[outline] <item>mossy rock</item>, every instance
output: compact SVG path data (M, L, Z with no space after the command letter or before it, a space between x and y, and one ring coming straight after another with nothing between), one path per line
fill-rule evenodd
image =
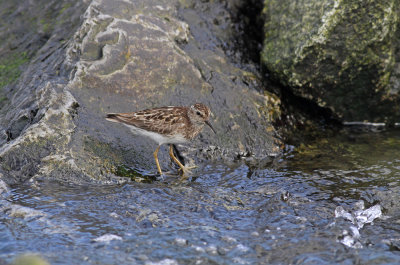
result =
M315 1L290 1L266 0L263 12L265 19L265 39L262 54L262 62L273 76L283 84L290 87L296 95L313 100L323 107L327 107L333 110L336 115L346 121L376 121L393 123L400 120L399 103L400 74L396 74L396 70L399 66L400 54L395 52L400 48L399 33L399 7L397 1L393 0L365 1L361 0L351 1L335 1L331 0Z
M29 59L25 51L20 53L13 53L0 57L0 89L6 85L11 83L15 81L20 76L21 72L21 71L20 67L27 62L28 62Z

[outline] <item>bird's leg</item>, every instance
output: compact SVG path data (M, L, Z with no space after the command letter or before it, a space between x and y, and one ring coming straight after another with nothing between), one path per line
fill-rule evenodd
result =
M178 165L182 171L182 172L184 176L185 170L184 164L183 166L182 163L175 157L173 152L173 148L172 144L170 144L170 148L169 153L171 157Z
M158 171L160 175L160 176L164 176L163 175L158 159L158 152L161 146L160 144L156 149L154 153L153 153L156 163Z

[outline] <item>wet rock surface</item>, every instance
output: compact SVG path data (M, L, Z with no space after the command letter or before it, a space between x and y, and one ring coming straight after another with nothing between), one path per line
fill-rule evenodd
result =
M107 136L113 147L128 149L133 149L142 154L148 153L151 159L148 146L156 147L144 138L133 138L127 130L104 121L103 117L105 112L126 112L165 105L189 105L200 101L209 106L214 114L212 122L218 133L214 135L206 128L199 139L192 146L190 153L208 157L237 157L243 154L251 156L264 157L279 152L273 128L270 123L274 118L270 113L279 112L279 100L272 95L261 93L255 90L259 81L254 73L244 71L231 62L223 49L226 39L234 37L228 32L217 32L221 28L207 22L220 14L208 14L207 20L198 14L215 9L227 12L220 4L206 4L163 2L148 2L144 6L142 2L120 3L104 1L90 7L88 13L89 18L83 26L75 42L82 44L71 50L71 57L81 52L81 60L76 74L79 85L72 87L73 94L81 100L80 121L85 130L99 130L101 134L93 132L93 136L98 140L104 138L104 131L111 135L120 136L121 140L116 141ZM226 19L230 19L229 14L224 14Z
M242 3L238 1L227 6L221 2L200 3L187 1L111 1L105 0L86 3L65 2L78 13L88 7L80 20L78 15L70 16L70 26L62 29L55 23L54 30L49 33L49 41L34 55L19 81L10 91L6 91L8 105L2 108L0 160L2 174L9 183L28 180L32 177L49 177L76 182L118 182L127 180L116 177L122 168L128 168L135 174L147 175L155 169L152 154L156 146L151 140L133 136L127 128L104 121L104 115L109 112L127 112L164 105L188 105L198 102L206 103L214 114L212 122L218 133L214 135L206 129L195 142L181 149L188 164L199 164L200 168L210 159L223 159L232 160L244 157L262 159L279 154L281 144L271 123L279 114L279 99L272 94L258 90L261 85L257 71L242 70L238 63L230 59L226 43L233 38L234 28L229 10ZM168 155L162 148L160 159L163 168L170 168Z
M340 2L328 0L324 1L272 1L265 1L264 13L265 21L265 37L262 58L263 63L271 74L281 83L291 88L292 92L296 95L316 102L319 106L331 109L336 116L344 121L356 121L385 122L392 124L399 121L399 45L399 8L396 1L387 0L369 2L361 1L344 1Z
M45 170L44 161L52 155L58 154L60 158L66 150L70 135L74 127L70 111L73 111L75 102L70 93L64 89L70 70L63 66L69 39L80 22L81 9L85 9L88 4L83 1L24 1L20 3L5 2L1 3L3 25L1 50L1 63L7 71L16 74L13 78L2 78L1 91L3 98L0 111L0 170L6 182L23 182ZM13 58L14 64L10 61L9 57Z

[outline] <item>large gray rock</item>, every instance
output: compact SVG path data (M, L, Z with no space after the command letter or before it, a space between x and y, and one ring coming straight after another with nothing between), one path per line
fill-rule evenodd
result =
M399 5L397 0L383 0L373 1L355 0L337 1L331 0L315 1L265 0L264 14L265 20L265 37L262 60L267 69L281 82L291 88L295 95L310 99L316 102L321 106L331 108L343 121L375 121L392 123L400 120L399 102L400 80L400 34Z
M83 21L72 38L68 38L74 30L64 35L68 40L68 45L54 45L51 55L43 56L51 47L43 46L20 79L14 90L8 92L9 105L2 108L0 119L3 135L0 144L0 171L8 182L22 181L34 177L51 177L75 182L84 181L114 182L123 180L117 175L135 177L139 173L157 172L152 154L157 144L139 136L134 136L123 126L108 122L103 118L107 112L126 112L165 105L189 105L199 101L209 105L214 115L212 122L218 133L214 135L207 127L196 141L181 149L189 160L193 160L202 167L206 164L208 159L227 159L231 160L245 156L259 159L279 154L281 144L271 123L279 114L279 100L273 94L258 92L255 88L261 85L256 73L243 70L230 60L223 48L226 41L231 40L234 26L226 6L222 3L203 3L175 1L132 1L98 0L90 3L83 17ZM160 160L162 168L168 168L168 155L165 149L161 149ZM222 17L227 28L221 31L218 20Z
M68 42L79 25L81 15L88 5L85 1L59 1L38 0L34 1L1 1L0 6L2 27L0 31L0 64L3 74L0 81L0 176L3 172L4 179L8 182L24 181L44 170L44 160L68 144L74 125L72 121L70 112L74 106L74 100L70 93L64 89L70 70L65 68L63 63Z

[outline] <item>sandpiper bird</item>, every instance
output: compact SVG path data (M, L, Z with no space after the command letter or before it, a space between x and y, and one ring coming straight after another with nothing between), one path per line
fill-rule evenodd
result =
M216 133L209 120L210 115L211 113L209 108L203 104L197 103L189 107L183 106L171 106L142 110L142 111L127 113L111 113L107 114L106 119L113 122L121 123L130 128L133 133L143 135L152 139L158 143L158 146L153 154L159 174L162 176L162 171L158 159L158 152L162 144L169 144L170 146L169 153L172 159L178 164L184 176L185 168L179 160L174 156L172 144L177 144L184 143L196 137L202 130L205 123Z

